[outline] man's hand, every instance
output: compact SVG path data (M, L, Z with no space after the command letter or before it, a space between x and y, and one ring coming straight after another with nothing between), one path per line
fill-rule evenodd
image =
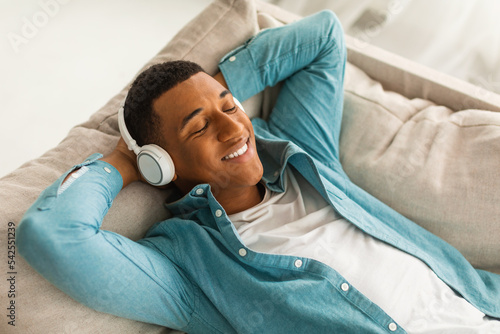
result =
M123 184L122 189L132 182L140 180L144 181L138 169L137 164L136 156L134 152L129 150L123 139L124 138L120 138L114 150L108 155L100 159L114 166L118 171L121 175L123 180Z

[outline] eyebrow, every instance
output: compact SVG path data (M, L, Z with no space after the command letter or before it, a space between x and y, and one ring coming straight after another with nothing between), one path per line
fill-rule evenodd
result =
M182 131L189 122L191 120L201 112L203 111L203 108L198 108L192 112L183 119L180 131ZM230 94L230 91L226 89L219 94L219 98L221 99L225 97L228 94Z
M230 94L230 91L226 89L227 90L222 91L219 96L221 99L223 98L228 94Z

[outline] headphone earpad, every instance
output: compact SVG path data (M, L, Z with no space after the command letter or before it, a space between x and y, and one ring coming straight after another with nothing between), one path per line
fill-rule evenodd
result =
M147 182L155 186L161 186L170 183L174 177L175 173L174 163L170 156L165 150L158 146L153 144L152 144L142 146L137 156L137 164L140 172Z

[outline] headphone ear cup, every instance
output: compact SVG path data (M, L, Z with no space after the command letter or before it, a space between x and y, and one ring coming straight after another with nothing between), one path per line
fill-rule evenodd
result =
M140 172L147 182L155 186L161 186L170 183L174 177L175 173L175 169L173 161L168 153L162 148L153 144L151 144L142 146L140 151L137 156L137 164Z

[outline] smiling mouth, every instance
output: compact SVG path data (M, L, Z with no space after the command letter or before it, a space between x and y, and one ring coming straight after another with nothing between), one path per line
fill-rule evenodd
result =
M228 155L221 159L223 160L223 161L232 159L242 155L246 153L248 149L248 143L249 142L245 143L243 147L242 147L236 151Z

